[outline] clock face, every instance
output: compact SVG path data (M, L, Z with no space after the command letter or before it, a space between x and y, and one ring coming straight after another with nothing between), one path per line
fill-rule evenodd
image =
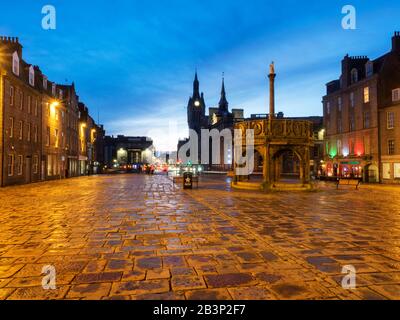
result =
M200 106L200 102L199 101L195 101L194 105L197 107L199 107Z

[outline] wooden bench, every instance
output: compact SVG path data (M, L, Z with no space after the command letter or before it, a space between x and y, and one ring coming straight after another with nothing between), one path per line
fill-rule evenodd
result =
M361 183L361 179L349 178L342 178L337 180L337 189L339 189L339 186L344 185L351 186L355 186L356 190L358 190L358 188Z
M176 184L183 184L183 176L174 176L172 180L173 180L173 184L175 185ZM196 188L198 188L199 182L199 176L193 176L193 180L192 178L193 184L196 184Z

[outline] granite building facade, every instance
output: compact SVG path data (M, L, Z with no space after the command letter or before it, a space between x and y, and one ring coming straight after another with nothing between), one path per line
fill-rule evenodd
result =
M18 38L6 37L0 37L0 148L1 186L20 184L78 176L79 172L78 163L79 156L78 152L80 131L78 127L86 125L79 120L78 99L74 85L60 85L49 80L39 67L27 63L23 58L23 50Z
M396 32L392 38L392 46L391 50L379 58L372 60L365 56L359 56L351 57L346 55L342 61L341 78L327 83L327 94L323 97L324 123L326 130L326 141L324 171L327 176L360 178L367 182L395 183L400 182L400 149L398 145L400 141L399 130L400 80L400 33Z

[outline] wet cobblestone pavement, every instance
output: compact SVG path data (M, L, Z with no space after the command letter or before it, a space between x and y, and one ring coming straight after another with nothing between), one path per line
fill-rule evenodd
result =
M229 190L229 184L223 179L203 179L198 190L183 191L164 176L119 175L112 176L86 177L4 189L0 190L0 299L259 299L400 299L400 188L363 187L358 191L348 188L336 191L333 186L323 185L320 192L262 194ZM344 265L353 265L357 272L357 289L347 290L340 287L343 278L342 269ZM48 265L55 266L57 290L42 289L42 268Z

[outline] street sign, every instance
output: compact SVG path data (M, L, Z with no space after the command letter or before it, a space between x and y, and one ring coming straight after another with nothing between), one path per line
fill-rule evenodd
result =
M185 172L183 175L183 188L186 189L192 189L193 187L193 173L189 172Z

